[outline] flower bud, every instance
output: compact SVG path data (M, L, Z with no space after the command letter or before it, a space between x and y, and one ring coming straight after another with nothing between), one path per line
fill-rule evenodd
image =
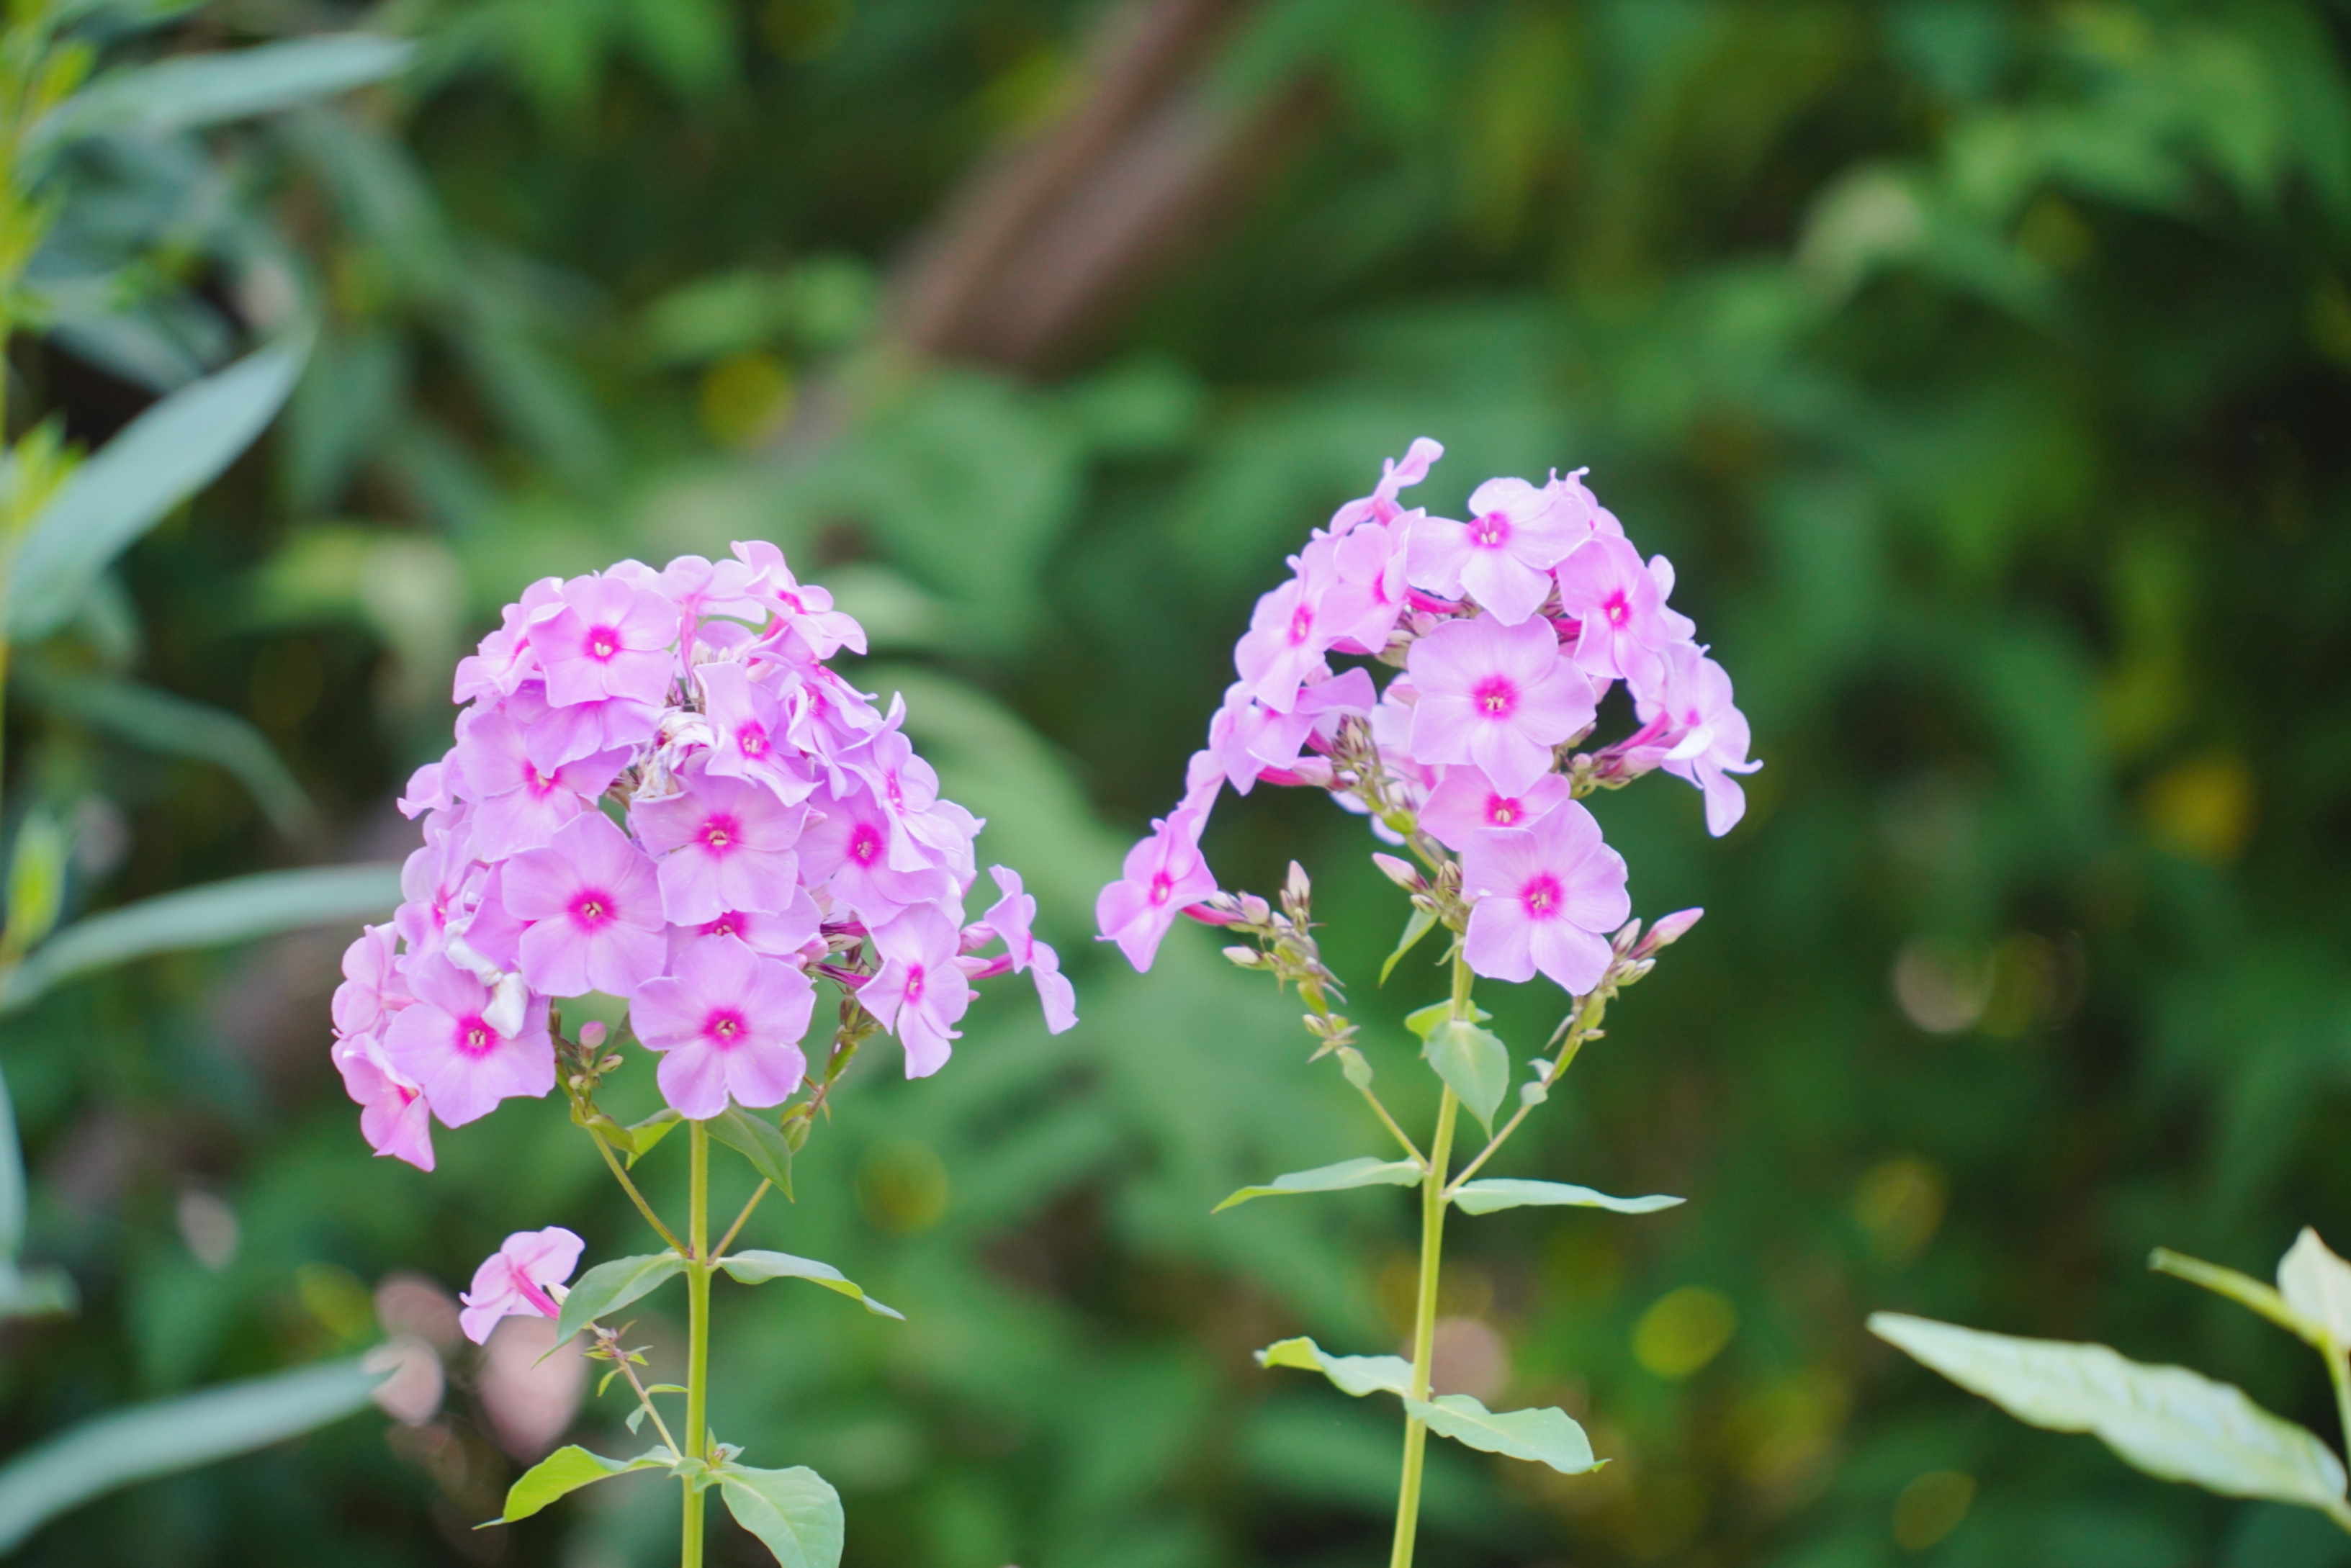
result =
M1289 865L1283 891L1284 904L1295 913L1307 907L1311 901L1311 879L1300 862L1293 861Z
M1646 957L1672 944L1682 936L1698 922L1704 913L1703 908L1691 908L1666 915L1654 923L1647 938L1636 950L1637 955Z
M1408 892L1421 892L1427 886L1426 879L1414 865L1397 857L1375 852L1371 857L1374 863L1391 882Z
M1265 960L1262 954L1257 948L1242 946L1233 946L1222 949L1223 955L1238 967L1249 968L1261 967Z
M593 1051L601 1045L607 1037L608 1026L601 1020L591 1020L581 1027L579 1032L579 1043L587 1050Z
M1614 933L1609 941L1613 951L1621 956L1631 950L1641 932L1642 923L1638 918L1634 918Z

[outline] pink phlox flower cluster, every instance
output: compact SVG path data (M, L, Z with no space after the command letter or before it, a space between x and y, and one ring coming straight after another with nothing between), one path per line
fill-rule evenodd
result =
M461 1294L460 1327L475 1344L486 1343L497 1322L507 1316L560 1316L559 1291L576 1268L584 1247L582 1239L564 1227L549 1227L537 1232L515 1232L476 1269L470 1290Z
M1675 572L1663 555L1644 559L1576 472L1541 483L1490 478L1472 492L1465 522L1403 507L1398 492L1423 480L1443 449L1425 437L1385 470L1373 496L1345 504L1290 562L1290 577L1260 598L1235 653L1236 681L1210 722L1207 746L1191 759L1183 801L1129 852L1122 874L1097 899L1098 927L1139 968L1147 968L1173 922L1217 891L1199 841L1222 787L1247 795L1259 781L1324 789L1392 844L1408 841L1398 817L1479 868L1468 956L1479 972L1522 979L1539 971L1573 990L1592 985L1607 961L1605 932L1625 920L1624 866L1574 793L1661 768L1701 789L1710 832L1727 833L1745 810L1738 777L1758 768L1728 677L1696 640L1696 624L1669 606ZM1569 757L1594 730L1604 699L1621 682L1641 723L1635 735L1593 754ZM1332 761L1349 744L1368 744L1384 797L1375 813L1362 789L1360 757L1342 779ZM1380 664L1402 669L1381 687L1371 675Z
M848 989L904 1044L910 1077L937 1071L972 995L967 965L1032 971L1051 1028L1076 1021L1054 950L1029 934L1033 900L981 930L1004 938L1004 956L977 961L960 952L981 820L940 794L937 775L903 732L903 701L883 711L823 662L865 646L862 630L820 588L798 581L775 546L753 541L721 561L683 556L660 571L630 560L600 574L533 583L455 674L455 745L415 773L401 802L424 838L403 869L401 909L350 946L334 1004L335 1059L376 1150L431 1169L430 1119L457 1127L508 1097L545 1095L556 1082L550 1001L596 992L625 999L669 1104L691 1119L781 1103L802 1082L819 977Z

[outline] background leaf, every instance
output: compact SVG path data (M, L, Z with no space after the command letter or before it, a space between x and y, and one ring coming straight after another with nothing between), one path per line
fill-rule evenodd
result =
M1555 1407L1493 1413L1469 1395L1441 1395L1429 1403L1405 1397L1405 1410L1426 1422L1430 1431L1480 1450L1545 1465L1564 1475L1582 1475L1600 1468L1583 1427Z
M868 1296L863 1290L830 1264L774 1251L750 1249L719 1259L716 1265L739 1282L755 1285L779 1278L804 1279L857 1301L871 1313L904 1322L904 1314Z
M33 129L36 145L59 143L89 136L125 132L149 136L278 111L392 77L408 66L416 49L412 41L362 33L346 33L274 42L233 51L181 57L106 73L62 104Z
M673 1251L615 1260L597 1265L580 1276L566 1294L555 1327L555 1339L559 1343L580 1332L589 1322L616 1312L644 1296L686 1268L686 1260Z
M1361 1156L1312 1169L1279 1176L1267 1185L1241 1188L1222 1200L1212 1212L1218 1212L1256 1197L1344 1190L1377 1185L1411 1186L1422 1181L1426 1169L1411 1159L1383 1161L1372 1156Z
M629 1459L606 1458L576 1445L559 1448L518 1477L507 1490L500 1521L510 1523L534 1515L564 1496L593 1483L637 1469L668 1468L674 1457L666 1449L653 1450Z

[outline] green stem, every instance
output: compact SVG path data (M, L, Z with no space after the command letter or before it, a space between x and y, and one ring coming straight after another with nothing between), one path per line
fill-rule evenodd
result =
M1410 1389L1413 1399L1424 1403L1429 1399L1433 1340L1439 1279L1443 1225L1447 1201L1445 1187L1458 1102L1449 1086L1444 1091L1422 1187L1422 1228ZM1423 1479L1426 1429L1421 1418L1407 1416L1391 1568L1411 1568Z
M735 1239L761 1200L771 1188L772 1185L768 1180L763 1179L712 1253L714 1260L726 1256Z
M590 1127L590 1134L611 1172L644 1218L671 1249L683 1257L690 1257L687 1247L666 1227L631 1179L601 1133Z
M710 1260L708 1243L708 1131L704 1122L691 1122L691 1251L686 1272L689 1293L689 1351L685 1422L686 1440L685 1458L708 1458L706 1404L708 1364ZM681 1568L702 1568L705 1514L704 1499L695 1477L684 1478L684 1495L682 1536Z

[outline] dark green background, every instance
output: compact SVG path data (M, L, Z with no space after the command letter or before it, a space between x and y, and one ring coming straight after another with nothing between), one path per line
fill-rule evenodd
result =
M1596 803L1644 915L1703 903L1708 917L1625 1002L1501 1169L1691 1202L1652 1218L1525 1211L1455 1224L1450 1309L1484 1316L1511 1347L1510 1403L1567 1402L1615 1463L1579 1481L1447 1448L1431 1473L1426 1563L2319 1568L2351 1557L2322 1527L2137 1477L2090 1441L2027 1432L1865 1335L1881 1307L2188 1361L2334 1436L2320 1369L2278 1332L2141 1266L2158 1242L2263 1274L2305 1221L2351 1249L2351 1011L2342 878L2350 867L2351 7L2314 0L2074 4L1272 0L1183 64L1199 114L1250 129L1213 205L1106 308L1036 354L909 355L891 290L977 164L1086 98L1102 8L1014 0L401 0L379 11L242 0L121 42L118 57L364 24L424 41L404 84L219 137L223 187L140 186L124 199L185 207L175 254L200 361L232 351L257 255L327 322L314 369L265 446L122 567L141 640L81 632L64 652L253 716L332 819L319 842L280 839L225 774L120 749L59 712L11 703L8 801L118 807L130 849L77 886L84 908L264 864L402 852L388 795L447 738L446 666L530 578L767 536L875 628L867 686L904 689L951 792L992 820L982 852L1026 871L1078 985L1082 1027L1048 1040L1020 982L996 988L938 1079L906 1086L875 1050L756 1235L841 1265L911 1317L885 1324L822 1292L720 1288L716 1425L761 1464L815 1463L841 1487L857 1568L1163 1568L1377 1562L1392 1500L1395 1414L1247 1357L1297 1331L1353 1352L1392 1349L1407 1199L1381 1190L1207 1215L1234 1186L1379 1146L1283 1003L1186 931L1142 981L1088 944L1092 891L1180 786L1252 600L1310 529L1420 434L1451 451L1418 499L1448 510L1484 476L1581 466L1643 547L1668 552L1768 762L1734 834L1706 840L1696 793L1665 779ZM640 1249L633 1220L556 1103L517 1103L439 1142L438 1175L370 1159L325 1055L335 940L149 964L53 995L5 1036L35 1176L34 1257L67 1263L88 1298L80 1317L5 1330L0 1437L10 1448L100 1407L369 1342L365 1291L395 1269L457 1284L508 1229L570 1224L602 1255ZM435 1474L394 1454L377 1416L85 1509L27 1548L44 1564L657 1563L675 1526L669 1488L630 1478L503 1535L470 1535L511 1471L478 1435L461 1364L450 1410L466 1463ZM1355 825L1318 799L1256 797L1221 811L1208 850L1226 883L1267 890L1302 859L1384 1086L1427 1115L1403 1013L1438 989L1417 961L1369 984L1405 914ZM17 367L79 440L100 441L152 394L56 340L19 342ZM1635 1363L1632 1334L1653 1301L1697 1285L1736 1307L1722 1353L1674 1381ZM1975 1478L1972 1511L1923 1554L1896 1543L1895 1498L1932 1471ZM172 1218L191 1187L232 1205L244 1242L220 1273L193 1260ZM1549 1023L1534 990L1494 1006L1521 1051ZM1907 1017L1910 1008L1962 998L1948 1034ZM580 1430L619 1443L613 1400Z

